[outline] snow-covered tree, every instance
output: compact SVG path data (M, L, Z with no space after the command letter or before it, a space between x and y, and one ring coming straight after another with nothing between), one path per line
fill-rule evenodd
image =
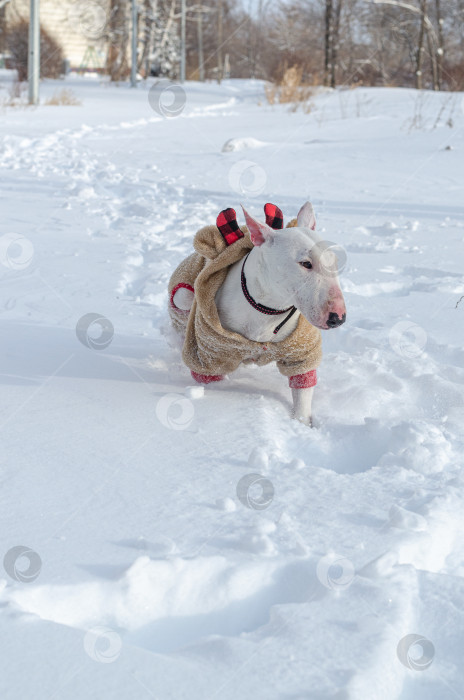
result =
M141 21L143 25L142 32L142 50L139 65L143 68L145 75L152 74L170 78L174 78L178 75L180 56L180 46L177 5L176 0L144 0L142 10Z

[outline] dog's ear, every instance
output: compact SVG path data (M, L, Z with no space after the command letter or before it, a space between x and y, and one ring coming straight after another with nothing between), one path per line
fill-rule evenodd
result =
M252 242L254 246L260 246L272 237L274 232L272 228L265 223L259 222L250 215L248 213L242 205L245 218Z
M297 225L300 227L310 228L311 230L315 230L316 226L316 220L313 208L311 203L307 201L301 208L297 216Z

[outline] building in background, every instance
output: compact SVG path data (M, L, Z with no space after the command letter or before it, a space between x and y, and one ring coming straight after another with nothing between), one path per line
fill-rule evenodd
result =
M108 40L107 27L109 11L109 0L40 0L40 18L41 26L54 40L62 48L67 68L77 70L104 70L108 47ZM28 21L30 0L9 0L5 7L5 16L6 30L21 20Z

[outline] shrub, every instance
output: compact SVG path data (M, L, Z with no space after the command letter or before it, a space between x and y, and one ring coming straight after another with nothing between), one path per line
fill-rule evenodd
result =
M21 19L9 26L6 34L5 41L7 50L12 58L12 67L17 70L17 78L21 82L27 79L28 47L29 22L25 19ZM40 34L40 65L41 77L50 78L59 78L63 71L63 66L64 56L62 48L50 35L46 30L42 28Z
M82 104L71 89L62 89L61 91L55 92L51 98L49 98L45 101L45 105L49 106L52 105L52 106L69 105L74 106Z
M292 103L294 111L298 108L298 103L303 103L303 110L307 112L311 111L311 106L309 100L314 91L313 87L303 84L302 77L303 71L302 67L293 66L286 69L280 82L266 85L265 90L266 98L271 105L278 103L283 104L288 103Z

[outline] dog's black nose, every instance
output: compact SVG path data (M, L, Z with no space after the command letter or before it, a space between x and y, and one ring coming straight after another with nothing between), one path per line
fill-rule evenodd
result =
M341 325L345 322L346 318L346 314L345 314L340 318L337 313L333 312L332 311L329 315L327 322L327 326L330 328L335 328Z

